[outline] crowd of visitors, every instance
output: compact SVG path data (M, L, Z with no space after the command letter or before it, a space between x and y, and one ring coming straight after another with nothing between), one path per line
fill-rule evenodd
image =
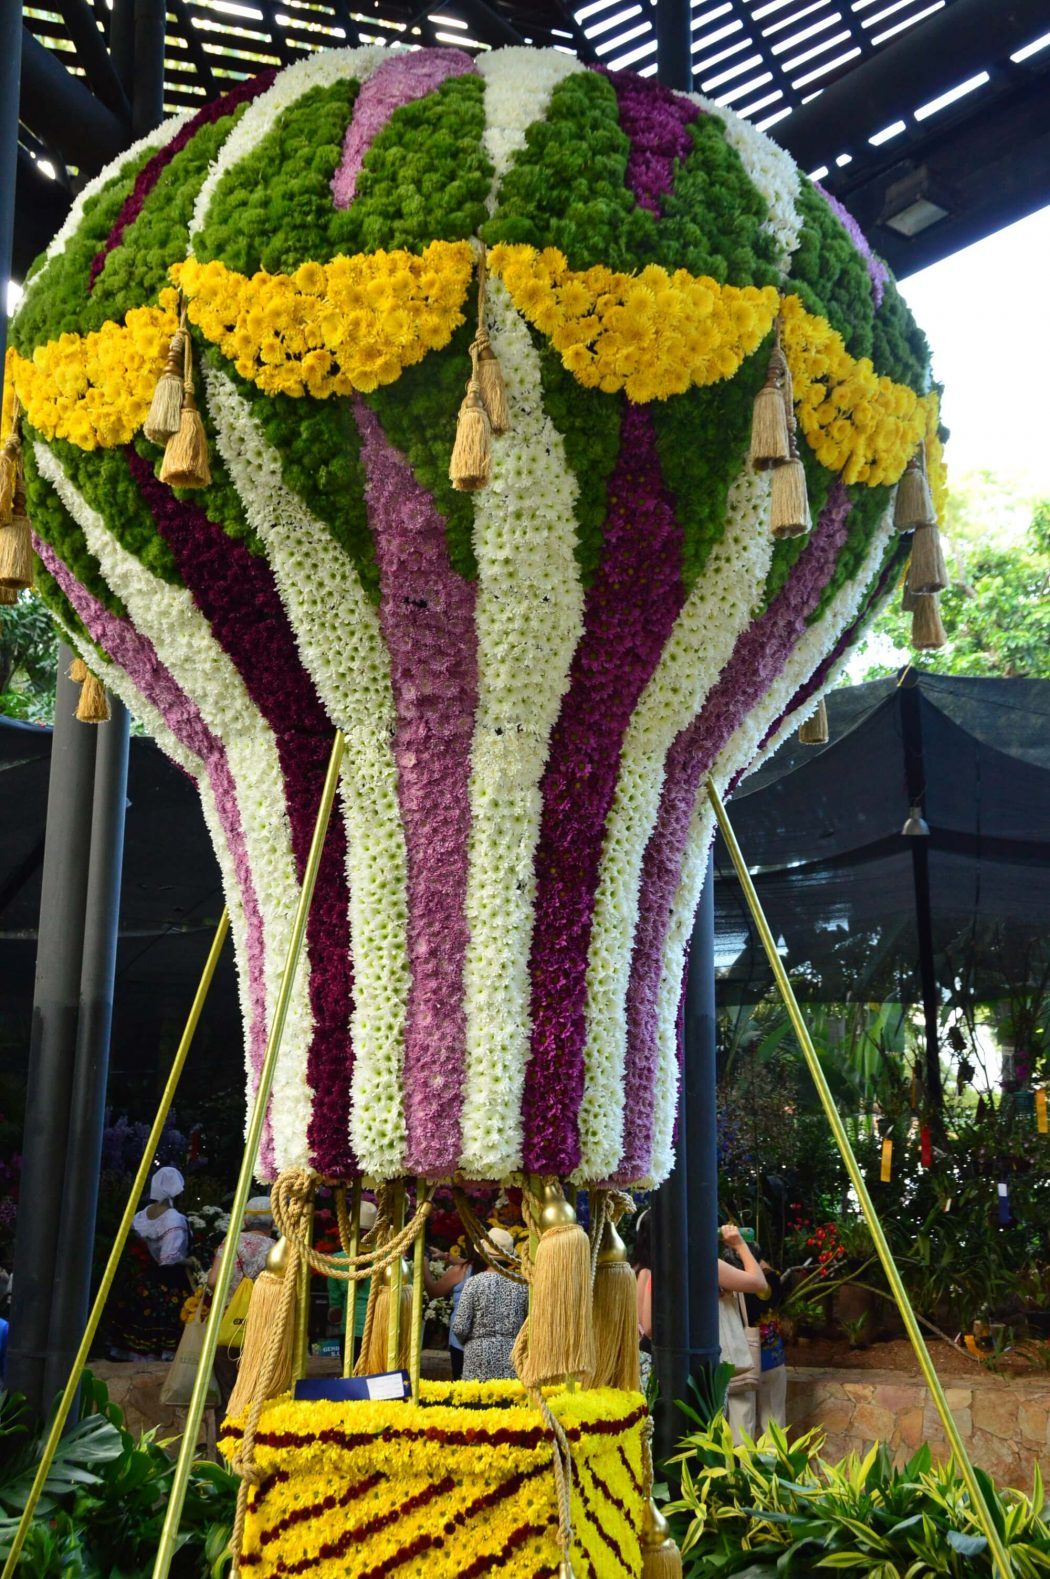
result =
M170 1360L178 1346L184 1320L200 1314L215 1285L226 1239L218 1246L205 1273L194 1256L190 1224L178 1204L186 1185L178 1168L160 1167L150 1183L150 1202L138 1212L115 1299L109 1352L112 1358ZM733 1368L725 1408L736 1441L761 1435L771 1423L786 1424L785 1350L778 1315L784 1292L781 1277L735 1224L721 1228L718 1266L721 1358ZM480 1251L461 1238L434 1263L424 1262L425 1296L447 1309L447 1344L453 1380L486 1381L514 1378L512 1351L528 1310L527 1288L490 1269ZM250 1288L263 1270L274 1241L269 1197L261 1194L249 1200L238 1234L227 1312L246 1307L245 1280ZM642 1384L648 1387L652 1360L653 1318L652 1217L643 1209L635 1225L633 1257ZM335 1276L327 1279L325 1317L329 1345L360 1340L365 1330L369 1293L368 1281L353 1284ZM490 1241L506 1256L515 1251L515 1206L502 1195L493 1207L488 1229ZM236 1377L236 1344L218 1349L214 1373L222 1399L228 1397ZM360 1206L360 1231L367 1236L375 1228L376 1206L365 1198ZM335 1238L325 1246L337 1261L346 1259ZM347 1325L347 1298L353 1298L353 1321ZM518 1217L517 1236L525 1234Z

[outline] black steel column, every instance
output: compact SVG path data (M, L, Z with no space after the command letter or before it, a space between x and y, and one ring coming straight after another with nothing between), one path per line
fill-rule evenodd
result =
M95 730L74 719L80 689L69 680L67 671L74 654L64 641L59 647L59 667L48 798L32 1026L29 1049L21 1185L14 1254L11 1324L6 1379L9 1388L26 1394L31 1410L39 1416L50 1401L45 1392L45 1364L59 1227L65 1207L64 1178L76 1043L96 751Z
M675 1407L675 1399L687 1399L690 1368L688 1279L686 1270L689 1252L688 1215L688 1180L685 1154L686 1131L683 1092L680 1099L678 1125L678 1153L673 1173L653 1195L652 1220L653 1367L659 1386L659 1398L654 1412L655 1432L654 1452L658 1461L671 1454L681 1433L682 1417Z
M134 0L134 77L131 97L133 138L140 138L159 125L163 119L164 60L166 25L166 0Z
M22 0L4 0L0 5L0 385L6 348L7 306L7 291L10 278L14 234L22 33Z
M943 1118L943 1090L940 1065L939 1022L940 999L936 977L929 868L929 835L913 835L908 840L911 850L919 963L925 1030L925 1087L930 1119L935 1129L939 1129ZM913 672L899 689L906 779L909 806L918 806L926 816L926 789L918 676Z
M710 857L693 932L686 989L684 1021L685 1155L688 1190L688 1266L689 1349L692 1369L717 1366L720 1356L718 1321L718 1207L715 986L714 965L714 886L713 863Z
M671 88L687 92L692 90L691 15L690 0L655 0L655 25L657 40L657 75L660 82Z
M652 1206L653 1248L653 1365L660 1392L654 1414L655 1431L654 1452L658 1462L671 1454L681 1433L682 1418L675 1407L675 1400L687 1398L690 1369L689 1254L690 1249L688 1152L689 1138L684 1081L679 1103L677 1160L671 1176L655 1193ZM657 62L659 80L671 88L688 91L692 87L690 7L689 0L659 0L656 6Z
M57 1249L44 1388L48 1400L65 1386L74 1355L84 1330L89 1308L114 992L128 771L129 715L119 700L111 699L112 720L101 726L78 726L95 737L95 774L76 1051L67 1146L63 1209Z

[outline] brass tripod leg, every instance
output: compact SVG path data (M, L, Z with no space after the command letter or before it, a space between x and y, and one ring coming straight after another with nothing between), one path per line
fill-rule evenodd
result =
M32 1519L52 1464L131 1229L131 1224L153 1163L164 1127L180 1080L229 927L229 912L224 909L216 931L134 1180L94 1302L64 1390L55 1412L40 1461L3 1569L3 1579L11 1579L17 1566Z
M1012 1564L992 1519L914 1312L821 1065L746 864L718 792L709 779L708 796L797 1039L868 1226L880 1262L901 1315L973 1509L980 1522L1001 1579L1012 1579Z
M168 1579L206 1401L221 1319L226 1304L237 1254L238 1232L250 1192L257 1155L287 1017L290 1000L345 749L342 731L335 736L307 861L264 1058L252 1105L241 1165L230 1213L230 1226L220 1263L196 1374L153 1572L153 1579Z

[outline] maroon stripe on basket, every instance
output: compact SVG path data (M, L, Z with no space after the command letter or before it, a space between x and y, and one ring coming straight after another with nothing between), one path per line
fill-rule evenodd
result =
M339 1495L332 1493L313 1503L295 1509L259 1534L259 1546L268 1546L288 1529L302 1522L308 1522L324 1513L344 1509L367 1494L386 1478L383 1474L376 1472L367 1478L348 1487Z
M596 1514L593 1504L587 1494L579 1470L574 1477L574 1487L588 1521L587 1527L594 1530L619 1565L630 1579L634 1579L634 1575L621 1549L605 1529L603 1524ZM597 1490L605 1492L600 1482L596 1482Z
M507 1446L530 1450L549 1441L549 1434L543 1426L519 1431L502 1428L490 1431L476 1429L447 1430L437 1427L399 1429L397 1434L400 1441L430 1441L449 1446ZM375 1441L382 1431L350 1433L332 1427L319 1432L259 1432L256 1436L257 1444L279 1450L304 1447L316 1443L338 1447L351 1451ZM594 1436L600 1437L628 1432L648 1414L643 1404L621 1419L603 1420L566 1428L564 1433L570 1442L580 1442ZM231 1425L223 1435L239 1441L243 1433L240 1427Z

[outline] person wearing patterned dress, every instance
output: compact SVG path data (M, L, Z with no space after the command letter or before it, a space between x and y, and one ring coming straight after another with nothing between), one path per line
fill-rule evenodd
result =
M463 1381L489 1381L515 1378L511 1355L515 1341L527 1314L527 1289L489 1268L475 1249L472 1255L472 1275L464 1284L453 1321L452 1332L463 1346L464 1354L462 1377ZM505 1229L493 1228L488 1235L497 1247L507 1253L513 1252L513 1239Z

